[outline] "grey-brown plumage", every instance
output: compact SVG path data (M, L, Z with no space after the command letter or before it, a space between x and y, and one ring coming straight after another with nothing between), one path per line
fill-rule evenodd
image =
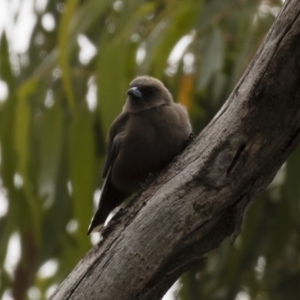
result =
M128 97L121 113L115 120L112 125L109 132L108 139L109 144L102 177L106 178L101 195L98 209L94 216L88 229L88 233L99 230L102 226L111 211L118 206L128 197L133 193L139 190L143 182L151 172L157 172L164 168L176 156L183 150L188 140L192 130L186 109L181 105L173 102L172 96L160 81L154 78L147 76L141 76L133 80L130 85L130 89L127 91Z

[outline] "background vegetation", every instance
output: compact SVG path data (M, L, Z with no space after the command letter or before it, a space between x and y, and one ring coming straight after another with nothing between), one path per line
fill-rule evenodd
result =
M87 237L86 232L93 210L93 198L97 200L102 182L101 173L105 150L105 137L110 124L120 111L125 101L128 84L136 75L147 74L160 78L171 91L175 99L187 106L196 135L200 132L223 104L252 58L283 4L280 0L123 0L80 0L43 1L39 0L5 1L7 10L6 22L0 29L0 138L1 151L0 228L0 296L4 299L45 299L67 275L85 253L97 240L98 236ZM210 253L205 266L197 266L182 276L175 286L176 299L185 300L268 300L300 300L300 188L298 175L300 170L300 150L297 150L283 167L268 189L250 209L244 224L243 231L233 246L226 240L219 249ZM30 33L22 48L17 46L20 39L24 39L25 31Z

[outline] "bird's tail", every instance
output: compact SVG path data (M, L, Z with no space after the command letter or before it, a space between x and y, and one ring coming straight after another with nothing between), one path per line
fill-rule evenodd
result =
M100 197L98 209L97 210L91 221L87 234L89 235L91 232L95 232L100 230L111 211L122 203L129 195L129 194L121 192L112 186L109 179L109 175L103 186L103 189Z

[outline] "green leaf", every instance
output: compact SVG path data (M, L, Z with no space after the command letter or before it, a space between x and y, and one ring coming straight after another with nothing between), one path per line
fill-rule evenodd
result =
M7 38L5 31L0 38L0 58L1 56L0 63L0 77L1 79L6 81L6 82L11 89L14 84L14 80L12 70L10 63L9 52L9 46Z
M197 15L199 14L202 8L202 1L183 1L177 3L175 7L170 7L170 9L155 27L145 41L145 47L147 52L147 56L140 68L143 72L151 72L151 75L155 77L162 78L165 72L168 57L176 44L184 35L189 34L195 23Z
M112 39L108 34L104 34L101 44L100 53L97 63L97 70L98 74L97 78L98 90L98 101L101 122L104 132L107 133L112 122L116 118L125 102L126 96L126 91L128 87L128 81L123 79L125 71L124 67L126 63L126 47L124 44L124 40L120 39ZM122 51L119 50L122 46Z
M62 72L62 78L64 90L67 98L70 110L74 112L75 106L75 98L73 89L72 85L72 81L71 72L69 64L69 49L68 45L69 41L69 36L70 24L78 4L78 0L66 0L66 10L63 15L61 21L59 28L58 37L59 56L58 59Z
M14 138L15 148L17 155L17 162L18 170L22 176L26 176L27 169L28 165L29 155L29 136L31 117L31 111L30 106L28 102L28 97L34 93L36 89L38 81L34 80L30 80L32 81L28 81L19 88L18 93L18 101L16 105L15 120L15 127Z
M207 85L215 74L221 69L223 65L224 47L222 35L220 29L215 29L212 34L208 36L204 53L202 60L201 71L199 79L197 89L201 89L207 86Z
M60 105L59 101L56 100L54 106L49 109L45 110L41 118L39 126L39 153L39 160L38 183L38 189L40 197L46 198L47 207L53 203L56 192L56 182L58 173L59 165L61 162L61 157L63 142L63 133L64 129L62 108Z
M39 244L41 237L41 201L34 192L32 188L32 184L30 178L29 162L30 152L30 136L32 113L29 103L30 96L35 93L38 82L37 80L29 80L18 89L18 100L15 109L15 123L14 142L17 159L16 164L17 170L23 179L23 184L21 188L24 192L25 198L29 209L30 215L29 219L32 223L37 241Z
M95 147L93 137L93 121L89 112L83 112L75 118L71 125L69 137L69 153L70 173L72 185L74 202L74 218L79 222L78 236L80 242L81 253L89 247L89 241L86 235L88 226L92 216L93 193L95 166Z

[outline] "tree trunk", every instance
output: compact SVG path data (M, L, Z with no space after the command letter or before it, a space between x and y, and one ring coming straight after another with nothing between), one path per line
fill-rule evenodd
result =
M234 237L239 233L245 211L257 195L269 184L280 167L299 142L300 132L300 2L296 0L286 1L282 10L252 62L221 110L190 146L144 191L123 211L119 212L103 232L104 240L88 252L54 294L51 299L99 299L103 300L146 299L160 299L179 276L202 258L205 253L219 246L223 239L230 235Z

